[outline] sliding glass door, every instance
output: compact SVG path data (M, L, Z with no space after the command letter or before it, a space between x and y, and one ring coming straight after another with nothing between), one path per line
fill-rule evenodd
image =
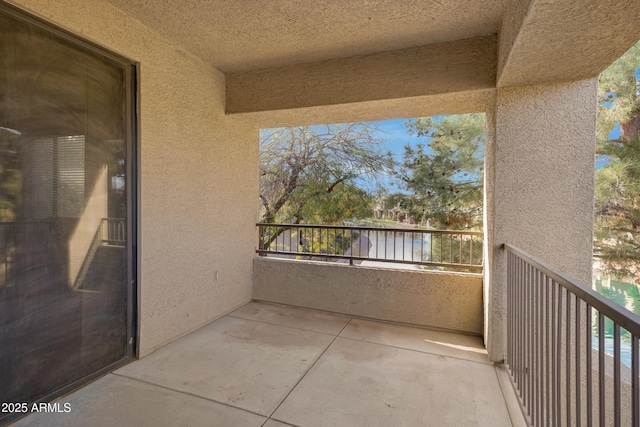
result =
M0 6L0 402L31 402L44 398L105 368L131 358L133 349L133 279L135 275L132 252L134 167L133 148L134 101L134 64L80 41L33 18L25 16L8 6Z

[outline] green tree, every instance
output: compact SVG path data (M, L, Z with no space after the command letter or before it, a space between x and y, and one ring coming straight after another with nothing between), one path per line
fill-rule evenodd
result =
M22 182L22 175L19 164L19 138L12 129L0 127L0 222L14 222L18 216L21 206Z
M373 197L366 191L353 184L347 183L342 183L329 192L324 187L314 188L316 186L310 186L301 191L297 195L302 194L306 202L303 207L299 210L299 216L309 223L334 224L340 224L345 219L359 218L359 219L371 217L373 213ZM310 193L311 197L307 197Z
M407 127L409 132L425 138L428 142L414 147L406 146L402 165L398 168L397 175L403 186L409 193L401 204L415 218L430 219L433 225L439 228L458 229L481 229L482 221L483 191L483 150L485 134L485 124L484 115L477 114L447 116L443 118L420 118L407 121Z
M336 224L347 218L371 216L373 199L361 186L364 180L374 184L380 175L388 172L392 166L392 159L389 153L385 153L382 148L383 139L375 127L366 123L271 129L262 131L260 145L260 187L261 221L269 223L283 222Z
M640 273L640 86L640 41L603 72L599 79L599 104L597 124L597 160L605 162L604 166L596 171L596 184L595 205L596 211L594 253L605 271L619 277L629 276L637 278Z

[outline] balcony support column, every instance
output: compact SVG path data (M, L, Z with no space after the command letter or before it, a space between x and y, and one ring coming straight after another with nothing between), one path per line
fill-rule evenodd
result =
M487 232L485 284L485 338L491 361L503 361L506 350L506 257L500 246L504 243L515 245L583 282L590 283L592 274L593 221L595 160L595 125L597 110L597 79L590 79L568 83L499 89L496 98L495 109L487 114L487 140L485 156L486 163L485 228Z

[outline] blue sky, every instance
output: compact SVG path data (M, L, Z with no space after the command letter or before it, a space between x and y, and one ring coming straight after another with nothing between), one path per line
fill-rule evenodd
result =
M426 137L419 137L414 134L409 134L405 125L408 119L400 118L402 119L392 119L375 122L375 126L381 131L380 137L386 140L384 150L392 153L395 161L399 163L403 160L404 148L407 144L414 148L420 143L424 144L427 152L431 151L427 145L430 139ZM390 193L398 192L402 192L393 178L386 180L385 185ZM374 190L373 186L366 182L366 180L360 180L361 187L371 191Z
M596 169L599 169L609 163L609 156L598 156L596 160ZM621 129L619 124L617 124L614 129L613 129L609 135L609 139L612 139L620 137L621 133Z
M422 137L409 134L405 125L408 119L392 119L376 122L375 121L376 126L382 131L382 137L387 138L387 150L392 152L396 161L401 161L404 153L404 148L407 144L413 147L420 143L427 144L430 138Z
M371 122L380 132L377 136L384 141L382 148L383 152L391 152L394 159L398 164L403 162L404 148L408 145L414 148L419 144L423 144L425 153L433 153L427 144L431 141L431 137L419 136L409 133L406 126L407 121L412 119L404 118L393 119ZM408 192L400 187L398 181L392 177L382 178L382 183L389 193L406 193ZM373 194L377 189L375 183L371 182L368 176L356 179L359 187ZM446 116L432 116L436 120Z
M609 163L608 156L599 156L596 162L596 169L600 169L605 165ZM621 129L618 123L609 135L609 139L614 139L620 137L621 133ZM637 67L635 74L636 80L640 80L640 67ZM613 104L605 101L602 105L605 107L609 108L613 107Z

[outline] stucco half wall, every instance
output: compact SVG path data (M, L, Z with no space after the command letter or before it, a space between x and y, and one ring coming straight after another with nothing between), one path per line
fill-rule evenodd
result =
M344 265L344 264L289 260L261 257L255 257L254 262L254 278L253 299L316 309L357 316L476 334L481 334L483 329L482 276L477 274L391 269Z

